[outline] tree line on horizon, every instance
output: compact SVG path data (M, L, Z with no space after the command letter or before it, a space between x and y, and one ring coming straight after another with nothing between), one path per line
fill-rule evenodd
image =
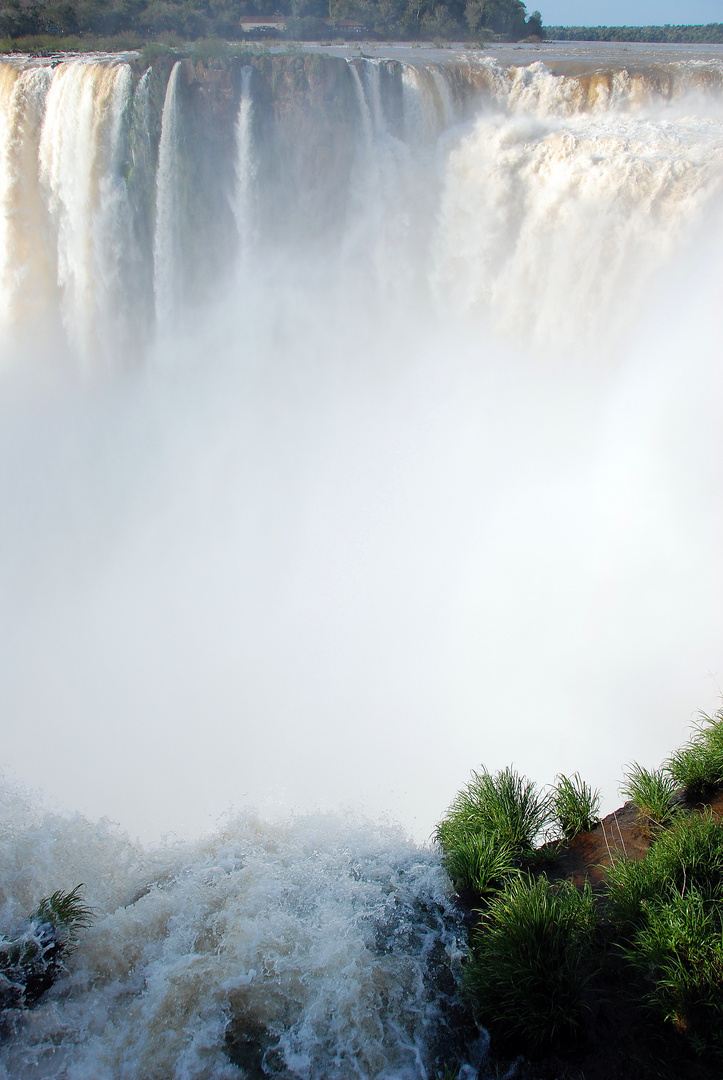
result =
M700 26L629 27L544 27L538 10L528 15L523 0L0 0L0 36L10 48L30 48L34 38L58 39L57 49L66 38L68 48L88 47L94 39L125 39L118 47L133 47L154 40L174 44L208 38L241 41L251 38L278 36L300 40L318 40L333 37L417 40L514 41L543 38L572 41L630 41L701 43L723 42L723 23ZM278 24L265 29L248 25L254 20Z
M723 22L700 25L626 26L617 27L601 26L592 27L574 26L554 26L546 28L546 37L551 40L570 41L662 43L681 44L723 44Z
M140 40L176 42L213 38L235 41L266 35L248 26L249 20L265 20L286 24L280 36L305 40L323 39L332 36L391 38L402 40L429 39L519 40L529 36L541 38L544 32L539 11L528 16L523 0L0 0L0 38L17 41L39 36L76 39L136 35Z

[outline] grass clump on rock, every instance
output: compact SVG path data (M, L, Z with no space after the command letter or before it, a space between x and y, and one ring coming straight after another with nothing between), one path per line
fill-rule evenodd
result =
M599 822L599 794L575 774L558 776L548 794L510 767L493 774L483 767L458 794L436 829L436 838L471 929L463 987L475 1019L492 1033L492 1053L523 1052L536 1058L547 1075L563 1080L589 1075L719 1080L723 1063L723 710L700 719L689 742L653 771L634 763L627 768L621 790L631 805ZM616 1030L614 1065L607 1032ZM551 835L564 839L541 844Z
M599 790L593 790L581 777L577 771L569 777L563 774L558 775L551 799L553 816L564 838L569 841L582 832L590 832L599 822L600 795Z
M514 847L506 842L500 843L493 837L477 835L471 835L460 838L457 843L450 846L444 857L444 865L457 890L461 892L471 890L480 897L484 897L498 890L506 879L519 872L517 853Z
M481 772L473 772L471 781L456 797L436 831L436 839L447 853L462 841L475 836L489 840L498 845L508 845L516 855L523 857L534 850L534 842L550 818L550 800L540 791L535 783L522 776L510 767L493 774L483 767Z
M596 821L597 795L576 775L572 778L561 777L553 794L544 792L510 766L493 774L483 767L457 795L435 833L443 852L443 862L459 892L471 891L481 904L464 981L465 991L475 1014L503 1043L520 1044L531 1051L554 1045L577 1031L584 1006L581 996L593 969L591 949L595 918L591 888L579 890L567 882L552 884L543 873L534 874L545 863L534 843L562 816L572 834Z
M35 1003L50 987L65 969L64 961L72 949L80 932L91 924L92 911L83 901L79 891L84 887L80 885L69 892L57 891L47 898L41 900L34 914L30 916L18 934L10 940L0 936L0 1017L6 1009L27 1008Z
M632 802L648 827L662 828L670 824L676 807L672 800L678 786L675 780L662 769L649 770L634 762L627 768L625 781L620 788L621 795Z
M723 1053L723 824L710 812L680 814L669 828L662 831L643 859L636 863L623 859L608 871L608 893L612 914L620 932L624 954L643 979L645 1001L657 1016L687 1037L698 1051Z
M481 1021L504 1042L534 1051L558 1043L578 1030L585 1007L584 991L594 971L592 946L596 919L592 893L589 885L581 890L567 882L552 885L544 875L536 878L524 877L510 880L486 909L474 934L472 954L465 975L465 988Z
M707 901L723 904L723 823L709 812L680 814L671 826L660 834L643 859L635 863L628 859L622 859L612 864L607 874L607 886L613 920L623 927L639 927L645 924L651 905L660 907L676 896L684 896L694 889Z
M645 922L627 952L628 957L648 981L647 1002L663 1021L670 1023L682 1034L688 1037L698 1053L712 1051L723 1055L723 922L720 903L712 903L692 887L686 894L678 893L671 895L663 905L650 905Z
M702 714L696 725L696 731L688 743L674 752L664 763L664 770L677 787L683 788L687 801L694 801L701 798L723 783L723 710L719 710L712 716Z

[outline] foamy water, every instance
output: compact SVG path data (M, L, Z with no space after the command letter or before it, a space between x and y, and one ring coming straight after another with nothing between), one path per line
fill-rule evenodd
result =
M307 818L271 828L250 814L230 819L203 843L169 845L150 853L133 844L112 825L41 812L6 788L1 832L3 879L0 895L3 926L12 931L43 894L82 881L97 918L69 960L69 972L31 1012L8 1013L0 1050L0 1075L9 1078L222 1078L267 1076L419 1078L433 1075L434 1062L459 1053L462 1041L455 987L463 950L461 929L451 903L449 884L436 856L405 841L394 829L343 818Z

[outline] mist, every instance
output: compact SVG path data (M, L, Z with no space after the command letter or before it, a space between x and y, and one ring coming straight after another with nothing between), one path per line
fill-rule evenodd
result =
M339 807L394 819L423 841L473 767L512 764L541 783L577 769L616 807L624 763L655 765L678 744L696 710L717 708L723 604L720 397L715 300L722 290L720 99L688 87L672 105L624 88L591 109L571 106L583 83L526 68L501 96L454 97L443 66L406 67L407 126L394 134L371 62L362 62L349 99L350 180L342 215L315 230L316 196L277 202L282 222L264 220L263 163L229 169L238 237L233 258L201 288L189 267L197 238L170 234L146 250L164 310L134 354L149 298L129 312L117 298L134 294L111 277L79 291L57 283L43 301L42 319L8 334L0 422L3 758L11 773L62 806L113 819L142 839L203 834L226 812L255 806L266 816ZM55 266L96 256L62 248L62 201L43 233ZM258 113L252 139L236 135L235 152L261 156ZM139 95L124 72L111 92ZM107 191L102 213L125 220ZM173 154L162 165L173 183ZM159 179L148 189L160 206Z

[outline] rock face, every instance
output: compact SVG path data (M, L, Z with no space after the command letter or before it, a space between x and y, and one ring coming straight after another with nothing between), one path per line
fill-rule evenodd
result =
M335 245L353 209L359 174L369 167L372 154L379 155L379 139L397 153L404 153L422 131L428 141L453 120L463 117L470 102L481 95L467 66L452 62L444 65L341 57L325 54L265 54L195 61L190 58L180 59L176 82L177 142L175 157L177 226L183 248L182 295L199 301L208 296L232 263L237 239L235 208L240 170L239 117L244 100L250 103L249 151L251 162L254 229L267 249L283 244L286 252L302 245L306 255ZM154 62L150 74L150 138L155 149L160 145L166 89L174 61L165 56ZM404 99L411 85L415 114ZM136 79L147 77L136 64Z
M348 189L357 150L361 117L350 65L338 57L315 55L260 55L195 62L188 58L181 61L177 82L178 146L176 156L179 234L183 239L183 293L199 301L209 294L232 262L237 240L234 208L239 168L238 122L241 103L245 94L252 103L250 140L253 148L253 189L255 225L268 242L298 240L306 245L322 242L338 229L346 211ZM167 59L152 70L153 98L152 136L157 145L160 140L163 102L162 90L169 75Z
M231 266L237 242L234 212L239 170L238 119L243 98L251 101L249 145L253 154L253 226L267 247L303 245L306 253L333 246L354 208L359 178L373 153L383 198L385 153L413 153L450 125L464 120L486 100L490 106L583 113L593 112L613 101L623 85L631 100L667 100L697 86L696 80L721 80L717 70L682 75L669 67L636 72L591 71L583 64L557 63L538 70L508 67L477 60L397 60L339 56L317 52L230 56L202 60L180 59L177 82L178 140L175 165L177 182L177 221L184 257L180 285L181 298L204 301ZM150 77L151 143L159 146L165 92L174 59L165 55L154 62ZM146 77L137 61L136 78Z
M604 884L606 869L616 860L625 857L635 860L644 858L654 838L633 803L629 802L602 820L595 829L587 833L580 833L563 848L557 860L549 866L548 876L555 878L566 878L573 881L579 888L587 880L594 886ZM723 818L723 792L718 792L700 806L710 810L716 818Z
M587 880L594 886L602 884L605 879L605 870L617 859L624 857L639 859L645 855L650 845L651 837L642 825L638 812L632 803L626 803L623 807L604 818L597 827L590 832L579 834L568 843L548 872L550 877L571 879L578 888Z

